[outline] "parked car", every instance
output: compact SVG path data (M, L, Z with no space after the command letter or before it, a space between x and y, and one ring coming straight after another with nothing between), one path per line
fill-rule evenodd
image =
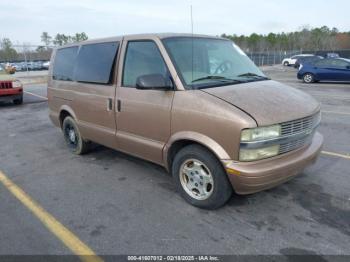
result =
M339 58L340 57L338 53L327 53L326 58Z
M311 63L318 60L323 59L323 57L321 56L305 56L303 57L299 57L296 61L294 65L294 68L299 68L301 64L310 63Z
M23 88L21 82L17 80L11 76L7 73L5 68L1 65L0 66L0 102L12 102L16 104L22 104L23 102Z
M88 151L91 141L125 152L164 166L172 175L177 188L186 201L198 207L211 209L221 207L230 197L233 189L239 194L249 194L270 188L289 180L318 158L324 139L316 130L320 120L320 104L306 93L269 79L254 64L239 47L229 40L217 37L182 34L148 34L144 35L131 35L98 40L90 40L55 49L52 55L52 69L49 73L48 90L49 116L53 123L61 128L68 147L73 154L82 154Z
M43 62L42 67L43 65L43 69L48 70L50 65L50 61L45 61L47 62Z
M284 66L293 66L297 60L298 58L310 56L315 56L312 54L298 54L300 55L295 55L289 58L287 58L283 59L282 64Z
M17 73L18 72L23 71L23 67L21 63L12 63L12 65L15 69Z
M33 63L34 67L34 70L42 70L43 68L43 62L41 61L37 61Z
M298 79L302 79L305 83L311 83L321 81L350 81L350 60L342 58L327 58L321 60L315 61L312 63L306 64L301 66L298 72L297 77Z

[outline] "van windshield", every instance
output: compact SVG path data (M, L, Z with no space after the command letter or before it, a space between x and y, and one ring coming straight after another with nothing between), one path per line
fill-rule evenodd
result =
M162 40L173 62L186 89L197 89L213 87L221 85L227 85L236 84L253 81L259 81L269 79L255 65L238 46L229 40L221 39L197 37L170 37Z

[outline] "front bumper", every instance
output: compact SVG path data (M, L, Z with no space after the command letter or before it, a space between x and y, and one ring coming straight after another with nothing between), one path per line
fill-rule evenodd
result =
M4 89L0 89L0 97L2 96L15 95L22 94L23 92L23 88L21 87L17 87L19 88L12 88Z
M17 100L22 98L23 96L23 88L10 88L8 89L0 89L0 102L12 102L13 100Z
M288 153L277 156L273 158L250 162L224 161L223 162L228 174L229 179L234 189L237 194L250 194L274 187L289 180L298 174L307 166L315 162L321 150L323 143L323 137L320 133L316 132L310 144L299 149Z

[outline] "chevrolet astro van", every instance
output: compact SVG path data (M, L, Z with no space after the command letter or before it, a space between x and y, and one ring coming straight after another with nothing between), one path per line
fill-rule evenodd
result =
M52 122L61 129L69 149L77 155L87 152L92 142L121 151L164 166L172 175L178 191L191 204L201 208L214 209L224 205L234 191L238 194L249 194L273 187L294 177L318 158L324 139L316 130L320 122L320 104L310 96L298 90L271 80L262 73L237 45L227 39L202 35L172 34L147 34L141 35L131 35L86 41L57 48L52 54L48 88L49 112Z

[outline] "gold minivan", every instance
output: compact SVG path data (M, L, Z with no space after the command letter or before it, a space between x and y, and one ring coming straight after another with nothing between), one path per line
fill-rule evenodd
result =
M316 130L320 120L320 104L310 96L298 90L269 79L254 64L238 46L226 39L202 35L174 34L148 34L144 35L131 35L87 41L60 47L53 52L49 74L48 93L50 118L55 125L61 128L68 147L75 154L84 154L93 142L127 153L164 166L172 174L175 183L185 200L198 207L213 209L224 205L234 191L239 194L249 194L273 187L294 177L318 158L324 139Z

